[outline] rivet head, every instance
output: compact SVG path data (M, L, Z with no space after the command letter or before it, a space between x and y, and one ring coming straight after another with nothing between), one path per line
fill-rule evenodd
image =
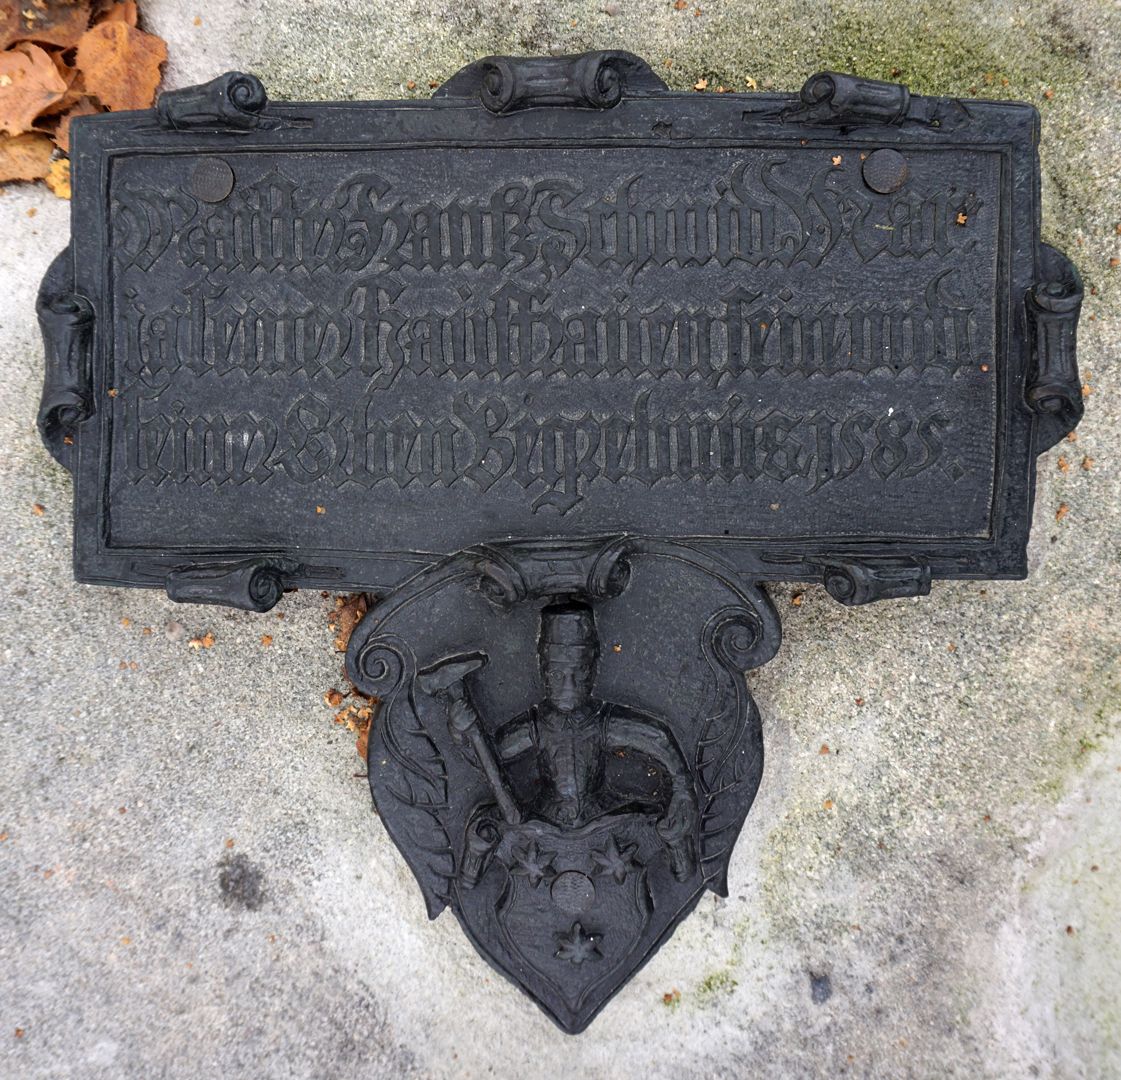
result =
M221 158L207 157L199 161L192 176L190 186L191 193L199 200L210 203L218 203L227 198L233 189L235 179L233 171L229 164Z
M862 172L866 185L875 192L886 194L898 191L908 178L909 170L905 157L897 149L883 148L870 153L863 163Z

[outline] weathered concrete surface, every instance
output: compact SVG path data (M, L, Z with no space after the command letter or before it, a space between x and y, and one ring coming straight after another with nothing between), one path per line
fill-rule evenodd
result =
M1119 172L1121 11L1104 3L852 5L708 3L678 12L667 2L485 4L284 0L267 7L162 0L144 6L148 26L171 41L170 84L198 81L234 65L258 71L277 97L410 96L484 52L562 52L618 45L646 55L676 85L797 88L809 72L831 66L904 81L920 92L1017 96L1043 112L1044 235L1076 258L1090 287L1079 347L1091 395L1079 438L1042 457L1030 580L1022 583L935 584L931 597L847 611L813 588L796 608L789 589L774 590L787 628L783 652L752 680L766 724L768 759L762 788L732 862L730 899L706 902L582 1038L567 1039L480 961L448 915L427 925L419 895L371 809L352 741L320 700L340 671L318 593L285 600L282 619L171 605L159 594L73 586L69 572L70 481L39 446L32 425L42 361L33 315L34 284L68 235L67 207L38 186L10 185L0 201L0 745L4 796L0 834L0 1076L127 1077L633 1076L1106 1077L1121 1075L1121 913L1118 556L1121 484L1118 343ZM187 639L210 629L215 646L194 652Z

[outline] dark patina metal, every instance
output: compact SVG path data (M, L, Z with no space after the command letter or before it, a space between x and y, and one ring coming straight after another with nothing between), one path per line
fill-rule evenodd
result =
M800 95L674 95L637 56L613 52L552 59L486 58L463 69L426 102L271 104L255 78L233 72L204 86L164 94L153 111L75 121L73 241L48 272L38 304L48 358L39 427L47 447L75 476L75 571L79 581L165 588L172 599L266 610L295 586L368 589L381 597L351 637L346 666L357 687L381 701L369 742L369 780L382 821L416 876L432 918L450 906L479 951L568 1031L579 1032L709 890L726 896L729 857L762 775L762 723L742 675L775 655L781 630L764 581L818 581L844 605L927 593L934 578L1023 578L1037 455L1075 427L1083 409L1074 351L1082 284L1068 260L1039 241L1038 114L1027 104L918 98L904 87L827 72L810 78Z

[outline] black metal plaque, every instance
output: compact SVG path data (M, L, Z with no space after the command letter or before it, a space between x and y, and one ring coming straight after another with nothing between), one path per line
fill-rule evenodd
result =
M352 636L346 663L355 683L382 703L369 740L369 778L380 817L419 881L432 918L449 905L480 952L568 1031L579 1032L709 889L725 895L728 859L762 774L762 726L742 674L775 654L781 629L761 582L816 579L844 604L928 593L932 578L1023 578L1037 454L1071 430L1082 413L1074 340L1082 287L1071 263L1039 240L1038 114L1026 104L913 97L903 86L823 72L795 95L672 94L637 56L611 52L549 59L486 58L462 70L428 102L269 103L256 78L232 73L204 86L164 94L153 111L78 119L73 129L73 241L49 271L39 301L48 361L39 430L75 480L75 572L80 581L165 588L174 599L266 610L294 586L370 589L382 597Z

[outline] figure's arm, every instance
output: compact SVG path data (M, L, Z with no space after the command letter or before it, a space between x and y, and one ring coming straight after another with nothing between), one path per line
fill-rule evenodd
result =
M614 717L607 727L607 750L635 750L658 762L670 777L671 795L664 813L656 825L656 831L668 849L672 871L678 880L685 880L696 870L696 851L694 837L698 813L693 778L686 762L670 730L655 718L627 712Z
M527 712L500 726L493 736L493 745L500 761L513 759L533 746L532 733ZM449 726L456 743L464 747L469 745L468 735L472 728L483 724L472 702L464 697L450 703L449 710Z
M532 729L529 721L528 714L522 714L501 726L496 733L494 741L499 760L508 761L531 749L533 745Z
M658 762L670 777L673 792L693 796L693 783L691 774L676 741L667 726L654 718L631 712L625 712L612 718L607 731L607 747L608 751L625 750L635 750Z

